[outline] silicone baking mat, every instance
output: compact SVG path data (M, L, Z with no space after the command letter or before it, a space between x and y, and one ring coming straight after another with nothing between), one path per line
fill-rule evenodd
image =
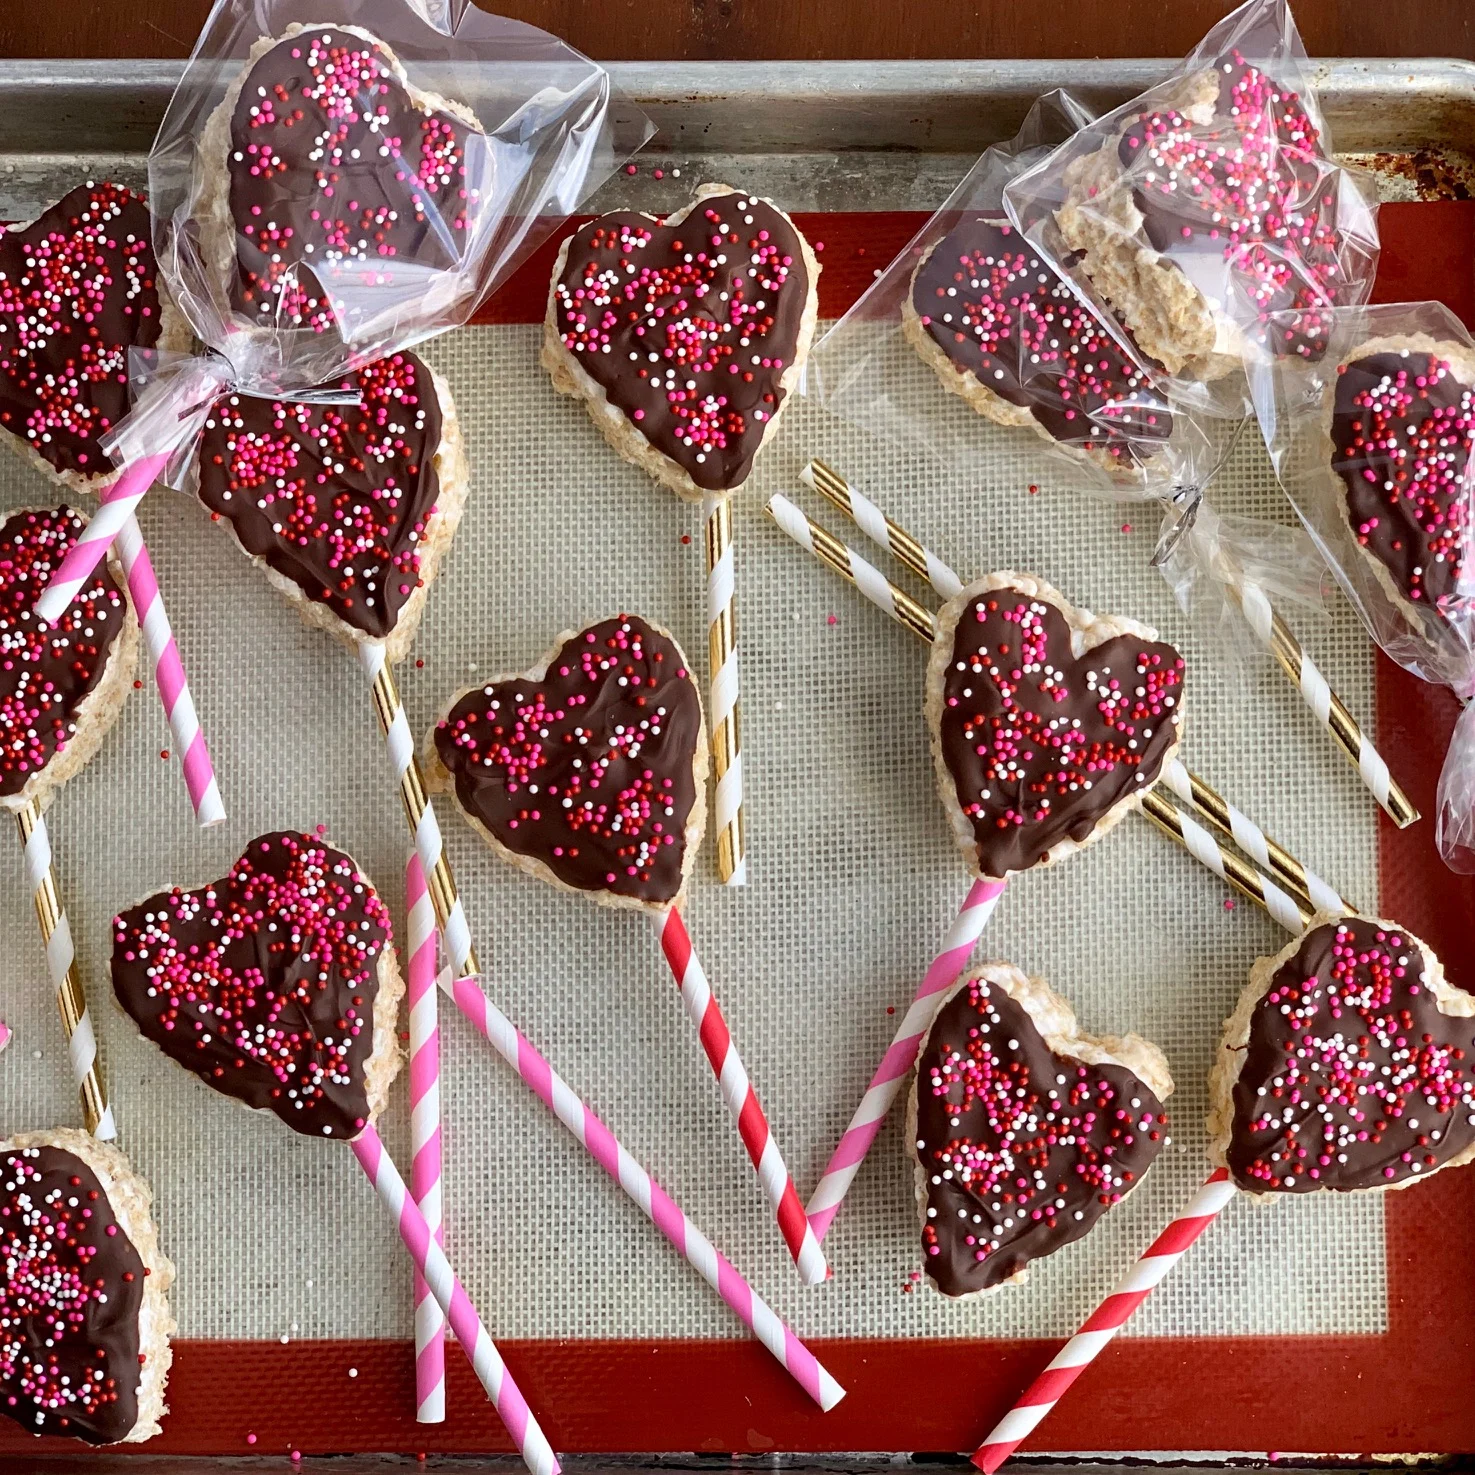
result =
M1136 1029L1164 1047L1175 1074L1173 1142L1140 1188L1085 1240L1037 1266L1027 1287L957 1305L916 1284L917 1223L896 1120L882 1134L825 1244L835 1277L817 1290L799 1286L646 924L554 892L496 862L442 800L442 817L492 995L852 1391L835 1413L819 1416L685 1265L469 1029L443 1009L448 1251L558 1446L567 1449L916 1449L969 1447L1203 1176L1203 1079L1218 1029L1254 956L1282 945L1275 928L1139 819L1081 858L1012 886L978 950L1047 976L1095 1033ZM923 467L798 402L741 497L737 521L751 885L726 892L703 857L688 912L692 932L801 1191L812 1186L967 885L933 792L919 705L925 650L776 533L759 511L812 454L824 454L965 574L1006 566L1041 572L1077 602L1154 622L1189 655L1188 762L1365 909L1392 911L1443 951L1458 981L1471 897L1433 859L1431 822L1396 836L1276 670L1192 630L1147 562L1155 529L1147 510L1087 499L1025 434L982 428L975 461ZM204 835L193 828L153 693L137 692L101 756L53 807L51 828L126 1150L154 1186L164 1246L178 1264L179 1355L160 1452L505 1448L495 1417L452 1353L452 1417L441 1429L413 1425L408 1262L346 1151L297 1137L212 1095L140 1040L106 993L109 915L149 890L220 876L255 832L320 824L374 876L399 917L406 836L362 678L350 655L304 627L193 503L155 492L143 514L226 791L230 823ZM1047 1448L1469 1448L1471 1417L1410 1398L1425 1357L1445 1366L1465 1309L1439 1275L1469 1236L1470 1174L1401 1195L1229 1210L1035 1441ZM496 299L487 320L424 350L451 382L473 462L474 496L400 683L417 732L460 686L532 663L562 630L622 608L662 621L704 665L702 543L697 515L610 454L577 404L554 395L536 361L547 260L539 259ZM16 846L0 916L10 936L2 997L17 1040L0 1064L0 1107L14 1129L74 1121L76 1110ZM1328 614L1293 621L1356 712L1380 711L1383 747L1428 813L1438 757L1439 700L1375 661L1352 614L1334 598ZM1470 207L1410 204L1385 211L1384 296L1433 295L1468 309ZM824 248L823 312L835 316L920 222L913 216L807 216L801 223ZM1215 497L1222 509L1286 515L1263 450L1247 435ZM3 506L55 498L20 461L0 466ZM407 1132L403 1083L384 1131L403 1163ZM1146 1428L1123 1393L1149 1385L1162 1405ZM860 537L805 493L810 511L855 543ZM1304 1397L1266 1396L1292 1372ZM1398 1368L1398 1398L1367 1387Z

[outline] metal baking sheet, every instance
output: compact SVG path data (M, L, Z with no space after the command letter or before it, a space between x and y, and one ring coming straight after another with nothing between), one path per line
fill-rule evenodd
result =
M747 897L721 892L704 866L692 921L801 1187L812 1184L888 1031L884 1008L902 1002L956 901L958 871L933 803L915 709L921 654L765 527L748 495L739 522L755 882ZM786 1314L856 1381L843 1436L793 1421L770 1433L769 1410L791 1391L761 1363L750 1424L712 1414L721 1448L919 1448L877 1416L864 1365L885 1341L964 1347L1017 1383L1018 1339L1064 1334L1193 1176L1185 1155L1105 1223L1054 1281L1069 1292L960 1309L911 1295L912 1234L893 1124L831 1243L838 1284L809 1297L794 1283L648 940L497 868L448 812L444 820L479 938L495 939L498 998ZM78 934L92 979L101 977L107 911L146 886L221 873L251 828L324 819L393 894L404 842L362 696L346 657L309 633L197 514L152 499L143 516L150 538L181 550L177 614L204 714L225 713L216 752L239 765L230 836L201 841L182 818L172 770L138 760L160 720L141 692L102 759L68 794L53 830L66 875L90 897ZM749 1387L723 1360L737 1326L515 1086L455 1025L450 1046L478 1084L452 1102L452 1242L474 1295L569 1422L564 1448L694 1448L701 1417L639 1419L641 1350ZM676 540L696 522L603 449L576 406L555 399L536 367L536 311L446 337L426 352L451 378L472 446L478 493L402 685L417 728L470 673L527 666L557 629L628 596L701 650L699 559ZM661 128L635 175L616 177L595 204L670 209L699 180L718 178L777 197L831 235L826 270L858 273L855 214L932 209L985 145L1011 134L1039 91L1069 85L1105 107L1149 85L1166 62L1095 63L617 65L616 79ZM186 1204L205 1164L178 1149L185 1129L153 1119L131 1135L192 1275L180 1291L186 1338L230 1340L251 1372L218 1400L228 1411L263 1402L262 1422L285 1431L280 1368L356 1368L354 1398L403 1407L406 1370L402 1297L362 1289L406 1280L390 1231L344 1232L348 1258L315 1281L281 1270L282 1203L319 1206L287 1226L305 1252L356 1184L347 1166L326 1177L268 1122L239 1127L233 1191L263 1210L206 1253L212 1207ZM1175 996L1174 983L1219 968L1227 998L1271 931L1141 825L1027 890L990 936L1072 996L1095 1027L1138 1027L1177 1047L1187 1108L1181 1153L1195 1142L1192 1106L1221 999ZM906 520L966 570L1002 555L1037 566L1085 602L1172 622L1167 594L1135 556L1102 573L1100 550L1128 536L1129 514L1073 496L1032 446L1001 433L978 466L932 481L797 406L759 468L755 491L789 490L805 454L817 449L894 498ZM1208 677L1193 738L1193 761L1365 905L1376 906L1375 820L1356 783L1273 672L1236 691L1232 672ZM0 216L22 220L88 174L142 181L147 147L179 68L174 63L0 64ZM1227 1230L1134 1329L1170 1338L1186 1332L1379 1339L1401 1290L1384 1271L1382 1210L1364 1202L1320 1294L1263 1273ZM1475 149L1475 67L1462 62L1325 62L1321 98L1338 142L1405 197L1434 166L1446 195ZM1169 872L1184 915L1132 901L1132 987L1158 990L1147 1017L1126 1018L1090 938L1134 869ZM111 1018L104 1034L121 1106L132 1113L214 1111ZM309 709L354 728L352 765L334 766L329 733L307 727L288 774L261 764L260 730L229 715L247 692L290 723ZM1313 632L1319 657L1359 711L1374 700L1371 651L1345 611ZM304 1449L417 1447L339 1392L341 1420L295 1429ZM202 1448L239 1451L248 1422L199 1423L204 1359L181 1357L176 1422ZM24 1028L9 1060L10 1102L68 1103L55 1047L34 1060ZM543 1250L513 1226L577 1215L584 1228L550 1284ZM1244 705L1272 713L1289 758L1279 776L1258 765ZM1235 467L1249 510L1277 505L1267 463L1247 444ZM618 539L569 528L569 492L619 511ZM161 817L147 832L84 843L89 808L126 825L136 803ZM241 630L275 631L274 668L236 672ZM495 1447L494 1423L426 1433L419 1447ZM970 476L1021 495L984 519L969 511ZM7 505L48 495L32 472L10 466L2 479ZM831 883L802 916L792 906L818 853ZM641 1048L642 1070L612 1067L604 1043L613 1036ZM884 863L856 843L856 813L873 814ZM856 715L815 711L814 690L845 693ZM48 1005L33 972L6 981L33 994L38 1030ZM609 1376L584 1390L565 1371L591 1360ZM583 980L603 1006L594 1022L566 979ZM0 916L20 934L30 923L18 892ZM644 565L636 587L616 588L621 556ZM553 546L563 560L545 571L518 553ZM862 1314L837 1295L847 1280L871 1296ZM1086 939L1046 937L1058 915ZM693 1153L679 1121L712 1145Z

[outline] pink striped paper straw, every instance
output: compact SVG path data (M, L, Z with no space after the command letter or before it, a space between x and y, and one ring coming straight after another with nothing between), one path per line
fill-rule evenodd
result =
M466 1019L498 1052L567 1129L689 1262L821 1409L829 1412L845 1395L843 1388L641 1165L620 1144L610 1129L575 1093L528 1040L486 996L472 978L452 978L448 969L439 981Z
M436 1244L443 1247L441 1178L442 1154L439 1088L439 1049L437 1015L437 936L434 909L418 854L412 852L407 866L406 882L411 1129L411 1193L425 1218ZM445 1321L419 1269L414 1276L416 1371L416 1418L419 1423L440 1423L445 1419Z
M972 1463L988 1475L992 1475L1018 1446L1044 1419L1085 1368L1111 1340L1147 1296L1237 1193L1224 1168L1218 1168L1210 1175L1185 1210L1167 1226L1118 1285L1000 1421L972 1457Z
M405 1185L372 1123L350 1143L356 1158L395 1220L401 1237L416 1266L420 1270L467 1357L517 1447L531 1475L558 1475L561 1467L545 1435L505 1365L486 1328Z
M665 956L728 1107L774 1212L783 1237L806 1285L822 1283L829 1273L820 1245L808 1221L767 1120L694 949L678 909L673 908L654 918Z
M919 1047L934 1014L938 995L951 986L962 972L1005 887L1005 882L975 880L915 995L806 1208L807 1217L817 1239L824 1238L907 1075L916 1062Z
M155 480L167 470L168 454L145 457L126 466L116 480L99 494L99 507L64 558L35 606L36 618L47 624L54 624L78 595L126 524Z
M226 816L212 762L187 682L181 658L137 520L130 513L117 530L116 546L143 635L197 822L203 828L223 823ZM99 509L82 533L85 538L98 524L103 511ZM43 602L60 586L54 581L43 597Z

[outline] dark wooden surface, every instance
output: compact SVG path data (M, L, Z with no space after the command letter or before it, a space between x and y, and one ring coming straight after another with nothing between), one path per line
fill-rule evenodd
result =
M1076 58L1098 56L1177 56L1185 53L1234 0L499 0L492 8L550 29L598 59ZM0 57L173 57L187 55L208 8L208 0L0 0ZM1314 55L1453 56L1475 59L1475 0L1295 0L1294 9L1307 49Z

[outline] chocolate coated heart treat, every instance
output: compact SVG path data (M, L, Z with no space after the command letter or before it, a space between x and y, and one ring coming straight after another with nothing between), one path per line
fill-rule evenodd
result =
M175 1269L161 1252L150 1212L151 1192L117 1149L73 1128L51 1132L19 1134L0 1146L0 1411L30 1433L69 1436L93 1445L144 1441L159 1433L175 1328L166 1297Z
M917 266L903 310L903 331L946 389L998 424L1029 427L1046 439L1120 479L1131 480L1159 455L1172 431L1172 418L1159 392L1071 288L1006 220L971 214L935 243Z
M908 1116L908 1147L915 1166L925 1270L939 1291L953 1298L975 1294L1027 1279L1027 1265L1082 1237L1138 1184L1168 1138L1164 1100L1174 1088L1165 1060L1157 1047L1135 1035L1098 1040L1081 1033L1067 1001L1008 964L995 962L945 995L921 1047Z
M393 1029L403 988L391 942L389 912L350 857L310 835L284 831L254 839L226 877L188 892L178 887L152 896L113 919L112 977L115 995L146 1037L207 1084L253 1108L270 1110L303 1135L352 1139L378 1115L399 1064Z
M631 211L599 216L566 241L555 267L545 326L543 360L556 389L584 400L595 423L618 452L679 494L694 500L740 487L800 377L816 323L818 262L790 218L770 202L717 184L704 188L688 208L663 220Z
M483 150L468 168L468 156L481 141L479 126L470 111L414 88L388 46L357 26L308 26L257 43L239 80L207 124L200 150L212 169L204 203L207 251L226 281L232 307L245 319L268 329L337 334L343 286L385 285L385 296L403 297L412 282L430 291L433 274L455 268L464 258L477 206Z
M97 442L129 409L129 350L153 348L161 336L161 312L148 208L142 196L118 184L89 182L76 188L29 224L0 231L0 422L46 470L72 486L96 489L116 477L118 469Z
M426 739L426 779L443 789L452 785L457 803L478 833L511 863L562 888L588 894L601 903L663 911L680 902L703 833L707 750L700 699L685 657L668 633L634 616L622 615L561 637L554 651L530 671L464 690Z
M340 381L361 400L359 404L318 404L234 394L216 403L205 426L199 453L199 497L218 519L225 518L241 546L311 622L345 638L386 640L391 661L403 656L417 627L429 586L459 522L470 483L457 414L445 382L412 353L389 355Z
M33 608L87 521L82 514L64 507L20 509L0 524L0 737L0 806L16 811L44 798L75 774L93 757L128 696L136 665L139 633L118 566L109 559L99 565L56 624L43 626Z
M1298 94L1269 75L1239 48L1232 48L1211 65L1187 76L1145 109L1117 122L1098 150L1075 160L1062 172L1066 195L1055 216L1066 249L1083 253L1079 265L1145 353L1175 376L1213 380L1240 368L1242 348L1314 359L1326 350L1329 307L1357 300L1365 246L1348 251L1343 203L1356 190L1327 154L1315 123ZM1280 328L1266 329L1271 314L1279 314Z
M1210 1080L1209 1140L1214 1160L1227 1165L1236 1184L1254 1195L1399 1189L1475 1158L1475 997L1447 982L1438 959L1424 943L1394 922L1346 916L1321 921L1274 957L1258 959L1225 1034Z
M1460 590L1460 578L1470 559L1471 505L1475 492L1470 460L1475 441L1475 355L1461 342L1441 342L1423 334L1372 340L1360 346L1338 370L1329 427L1331 464L1343 483L1345 516L1356 542L1389 595L1416 620L1424 610L1446 619L1469 611L1471 594Z
M1031 576L1005 572L978 579L941 608L928 673L925 705L940 793L956 837L971 869L982 878L1001 880L1037 865L1050 864L1092 843L1141 802L1177 750L1185 669L1182 657L1136 621L1074 609L1053 587Z

